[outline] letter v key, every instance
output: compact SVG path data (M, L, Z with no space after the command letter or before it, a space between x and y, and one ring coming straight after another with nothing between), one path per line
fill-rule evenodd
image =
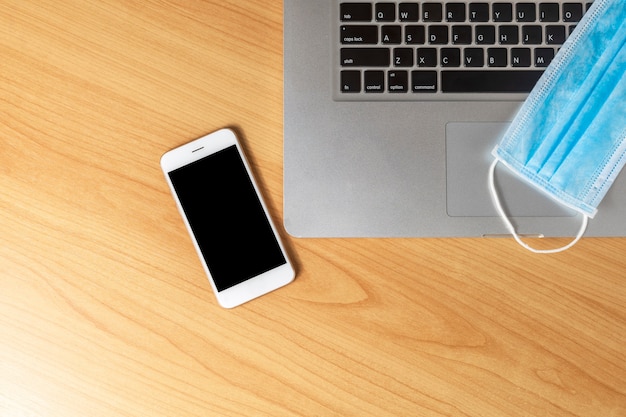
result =
M466 48L464 53L465 67L480 67L484 66L484 52L482 48Z

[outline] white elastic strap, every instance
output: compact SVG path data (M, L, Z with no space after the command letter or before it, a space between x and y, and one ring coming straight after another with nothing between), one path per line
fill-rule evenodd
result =
M515 239L521 246L534 253L543 254L548 254L562 252L570 248L578 242L585 232L588 224L588 215L582 214L583 217L581 227L573 241L567 245L560 248L545 250L534 249L524 242L523 242L510 221L503 208L498 195L495 185L495 169L498 162L497 159L490 165L489 176L489 188L496 208L508 229Z

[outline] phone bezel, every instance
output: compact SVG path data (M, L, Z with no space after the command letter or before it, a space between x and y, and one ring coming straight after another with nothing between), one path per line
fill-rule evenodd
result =
M295 277L295 272L271 217L247 160L235 133L230 129L221 129L180 146L165 153L161 158L160 164L168 185L176 203L177 208L183 220L213 291L220 305L226 308L232 308L277 289L291 282ZM218 291L183 208L169 176L169 172L187 165L233 145L235 145L243 162L248 176L261 203L262 208L285 259L286 263L225 290Z

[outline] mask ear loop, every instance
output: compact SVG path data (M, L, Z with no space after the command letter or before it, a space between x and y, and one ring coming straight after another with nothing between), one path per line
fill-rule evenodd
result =
M586 230L588 222L588 217L586 214L582 214L583 217L581 226L574 240L568 244L560 248L545 250L534 249L524 242L522 240L509 219L502 206L495 185L495 170L498 160L496 159L491 165L489 171L489 187L496 209L510 232L519 245L534 253L541 254L549 254L562 252L574 246L581 238L584 234Z

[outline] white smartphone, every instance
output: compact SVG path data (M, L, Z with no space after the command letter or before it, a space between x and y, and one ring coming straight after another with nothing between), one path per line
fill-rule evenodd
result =
M295 273L265 206L236 136L231 129L222 129L169 151L162 156L160 164L193 243L219 303L223 307L232 308L288 284L295 278Z

